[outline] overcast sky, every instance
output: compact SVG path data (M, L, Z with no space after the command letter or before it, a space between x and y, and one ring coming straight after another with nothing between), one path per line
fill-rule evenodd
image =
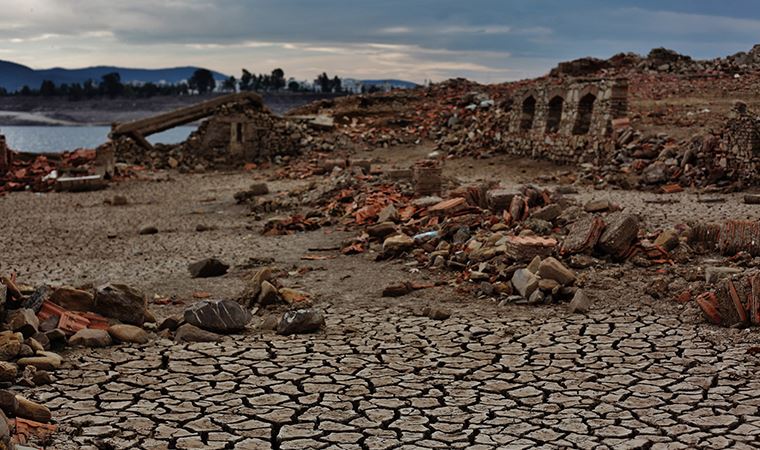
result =
M664 46L700 58L716 57L747 50L760 41L760 1L751 0L325 0L0 0L0 58L38 68L112 65L155 68L194 64L238 76L242 67L257 72L268 72L279 66L290 76L309 80L322 71L358 78L392 77L420 82L426 79L440 80L460 76L484 82L500 82L544 74L559 61L585 56L608 57L623 50L644 53L654 47Z

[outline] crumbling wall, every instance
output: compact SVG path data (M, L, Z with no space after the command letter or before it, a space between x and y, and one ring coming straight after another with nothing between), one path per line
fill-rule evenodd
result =
M746 104L737 101L724 129L722 146L725 151L726 160L721 162L729 170L734 171L737 177L751 184L759 184L758 169L760 169L760 117L747 110Z
M614 152L613 120L625 118L627 114L628 82L624 79L611 80L596 79L592 80L575 80L558 83L554 82L538 83L515 92L512 101L512 109L502 118L505 132L501 137L500 152L570 164L589 162L598 163L606 160Z
M5 137L2 135L0 135L0 176L5 174L10 169L11 159L11 152L6 143Z

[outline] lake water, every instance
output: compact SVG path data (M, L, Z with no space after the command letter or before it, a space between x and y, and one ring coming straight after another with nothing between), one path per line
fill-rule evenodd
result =
M37 153L44 152L60 152L82 148L95 148L107 141L110 127L106 126L1 126L0 133L6 137L6 141L9 147L14 150ZM170 144L184 141L197 127L191 126L183 126L150 136L147 139L152 143L159 143Z

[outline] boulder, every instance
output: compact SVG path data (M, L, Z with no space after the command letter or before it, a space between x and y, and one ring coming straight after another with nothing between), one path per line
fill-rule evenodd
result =
M575 294L569 305L569 309L570 313L578 313L583 314L587 313L590 309L592 305L591 299L587 296L583 290L578 289Z
M149 342L149 337L147 332L143 329L134 325L122 324L117 324L109 327L107 331L113 339L120 342L129 343L145 344L145 343Z
M561 251L561 255L569 255L590 252L597 244L606 226L603 220L593 215L586 215L573 222L570 226L566 237L563 243Z
M542 261L539 268L539 274L542 278L554 280L560 284L565 286L573 284L576 279L576 275L559 261L553 257L549 257Z
M24 309L12 310L8 312L6 322L9 328L14 331L22 333L26 337L30 337L37 333L39 325L39 320L32 309L22 308Z
M323 313L314 308L289 311L283 314L277 326L277 333L283 335L299 334L316 332L324 326L325 320Z
M221 276L227 273L230 266L215 258L209 258L190 264L188 268L190 273L193 278L208 278Z
M126 285L109 283L96 288L94 313L95 312L109 318L116 319L121 322L138 326L142 326L145 321L151 317L147 309L147 301L144 295L140 292Z
M18 401L14 392L4 389L0 389L0 409L3 413L7 415L14 416L15 412L18 407Z
M94 348L111 346L112 340L110 335L107 330L91 329L85 328L80 330L71 337L69 341L70 345L75 346L89 347Z
M193 325L187 323L180 326L177 330L174 337L175 341L180 343L205 342L216 342L222 339L222 336L208 331L203 330Z
M276 302L279 295L277 288L273 284L268 281L263 281L261 284L261 290L258 297L258 303L261 305L267 305L272 304Z
M93 294L89 292L75 289L71 287L62 287L55 290L50 297L51 301L65 309L75 311L92 311L94 307L95 303Z
M513 274L512 283L516 291L524 298L529 298L532 293L538 289L539 279L537 276L526 269L519 269Z
M677 231L672 229L668 229L659 234L657 238L655 239L654 244L661 247L665 250L669 252L673 250L678 247L679 243L679 237Z
M562 207L555 203L546 206L535 211L531 212L530 217L541 220L552 222L558 218L562 213Z
M21 349L21 340L18 334L8 332L4 332L4 334L0 335L0 361L9 361L15 359L18 355Z
M185 322L205 330L220 333L227 333L243 330L252 318L250 312L238 303L232 300L208 300L199 302L187 308L184 312L184 318Z

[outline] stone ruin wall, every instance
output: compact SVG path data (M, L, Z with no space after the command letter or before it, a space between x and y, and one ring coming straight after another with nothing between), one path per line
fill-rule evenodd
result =
M627 117L628 101L628 83L626 79L606 80L580 80L576 79L559 84L540 84L518 90L512 95L512 107L503 118L503 133L500 140L499 150L506 153L538 159L545 159L564 164L602 163L614 152L613 121Z
M734 171L737 177L753 185L760 184L760 178L757 173L760 168L760 117L749 111L744 103L738 102L735 106L726 124L723 134L721 145L721 152L724 156L716 162L728 170Z

